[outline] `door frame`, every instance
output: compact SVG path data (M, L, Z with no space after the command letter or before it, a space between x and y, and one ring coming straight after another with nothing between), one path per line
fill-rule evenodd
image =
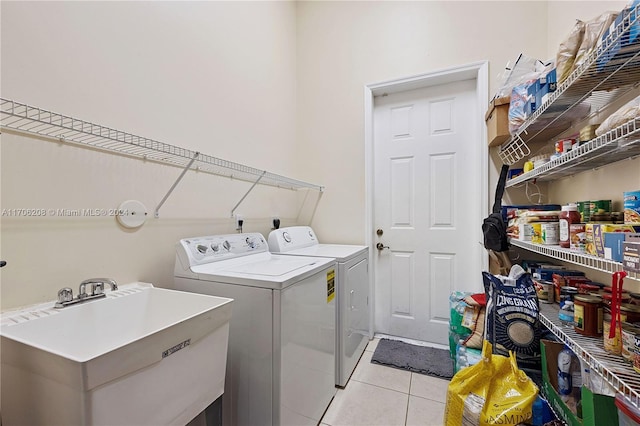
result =
M478 114L478 141L481 145L481 187L484 193L488 194L488 163L489 151L483 113L488 104L489 99L488 68L487 60L434 71L423 74L371 84L365 85L364 90L364 99L365 115L364 119L365 153L365 238L366 244L369 248L370 267L369 282L369 321L370 338L374 337L375 315L375 288L377 264L377 258L374 245L373 225L374 201L374 123L374 97L408 90L412 90L467 80L475 80L476 102ZM488 213L488 196L482 198L481 212ZM485 255L482 260L483 269L488 270L488 260ZM483 216L477 218L479 228L482 223Z

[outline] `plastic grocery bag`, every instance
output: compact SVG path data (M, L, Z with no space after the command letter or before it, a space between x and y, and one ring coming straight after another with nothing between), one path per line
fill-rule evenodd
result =
M524 372L518 369L516 358L511 351L509 357L492 354L491 344L485 340L483 345L482 359L479 363L462 369L451 379L448 389L444 419L444 426L455 426L516 425L532 418L532 406L539 392L538 388Z

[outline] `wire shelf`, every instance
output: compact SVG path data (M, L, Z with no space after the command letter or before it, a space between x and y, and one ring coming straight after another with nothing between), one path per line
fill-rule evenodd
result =
M547 181L575 174L623 160L630 159L640 155L640 118L636 118L603 135L592 140L569 152L530 171L508 181L506 187L512 187L532 179L539 181Z
M306 188L323 191L323 186L309 183L196 152L104 126L0 97L0 127L38 136L56 139L60 141L89 146L105 151L131 156L161 163L199 171L211 174L254 183L293 190Z
M548 100L537 108L527 119L509 141L502 145L499 151L499 155L503 163L511 165L527 156L530 150L526 143L536 140L541 141L554 137L571 127L572 123L587 116L592 106L602 108L618 98L631 87L640 83L640 41L630 39L632 25L640 25L640 4L631 9L626 11L622 20L587 58L550 96Z
M540 303L540 321L547 328L559 339L569 347L573 352L590 366L591 371L597 373L617 391L626 397L629 402L637 407L640 407L640 374L634 371L630 363L626 362L621 356L617 356L605 351L602 338L589 337L583 336L575 332L573 327L563 325L558 318L559 306L554 304L546 304Z
M591 255L583 254L564 249L557 245L542 245L529 242L511 239L509 244L523 249L549 257L578 265L602 272L609 273L617 272L623 270L623 265L621 263ZM640 280L640 274L633 272L627 271L627 279Z

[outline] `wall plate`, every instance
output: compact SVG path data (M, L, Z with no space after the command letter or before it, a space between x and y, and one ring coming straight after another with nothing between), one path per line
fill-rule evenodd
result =
M142 226L145 222L148 216L146 208L142 203L136 200L127 200L119 206L116 218L121 225L126 228L136 228Z

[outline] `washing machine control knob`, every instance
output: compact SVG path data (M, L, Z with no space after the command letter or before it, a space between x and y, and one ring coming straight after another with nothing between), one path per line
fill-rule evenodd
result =
M201 254L205 254L207 251L208 247L204 245L198 244L196 248Z
M292 239L289 233L285 231L286 232L283 232L282 236L285 242L290 243Z
M211 248L215 254L216 253L219 252L220 248L219 244L211 244Z
M229 251L231 247L230 243L226 240L223 243L223 248L228 251Z
M245 240L249 248L253 249L256 247L256 243L254 238L248 237L247 236L246 240Z

